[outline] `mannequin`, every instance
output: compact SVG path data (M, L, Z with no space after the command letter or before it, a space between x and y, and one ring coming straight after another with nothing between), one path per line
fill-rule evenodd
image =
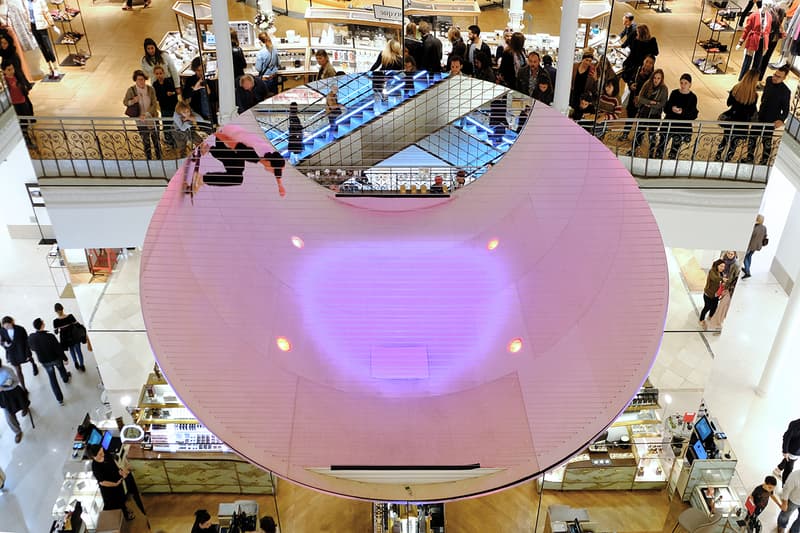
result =
M0 23L12 37L13 41L21 62L23 72L29 80L44 77L39 64L40 62L37 43L27 23L28 19L24 13L24 4L19 0L0 0Z
M49 35L49 27L53 26L54 22L48 8L45 0L22 0L26 3L24 12L27 18L30 29L50 70L49 78L55 80L60 79L63 75L58 71L54 47Z
M772 16L768 9L764 8L762 0L757 0L753 12L747 17L744 29L735 50L740 50L744 44L745 50L739 80L741 80L745 73L752 68L757 70L760 66L762 57L768 47L770 30L772 25Z

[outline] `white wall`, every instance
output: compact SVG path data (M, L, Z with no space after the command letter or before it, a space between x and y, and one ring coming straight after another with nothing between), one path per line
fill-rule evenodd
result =
M774 258L770 266L770 271L787 292L791 292L800 274L800 229L800 196L795 192L779 242L774 240L774 236L770 234L770 245L775 244ZM759 255L763 252L757 252L753 260L755 265L764 258ZM765 224L769 231L770 225L765 217Z
M25 144L18 127L14 121L12 128L3 127L0 135L11 135L17 138L6 146L9 148L6 159L0 163L0 221L7 226L9 234L12 238L40 238L41 236L37 227L33 209L25 185L37 181ZM51 236L50 220L45 208L37 208L37 214L45 236Z
M656 219L666 247L709 250L744 250L751 234L753 221L761 204L763 191L758 189L678 189L674 188L656 189L641 189L650 205Z
M100 185L80 186L53 186L43 185L42 190L59 245L63 248L106 248L141 247L151 218L157 204L164 192L165 186L104 187Z

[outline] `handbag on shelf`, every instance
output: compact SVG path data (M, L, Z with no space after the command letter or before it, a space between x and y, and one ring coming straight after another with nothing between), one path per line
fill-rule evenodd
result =
M131 105L126 106L125 115L132 118L138 118L141 114L141 109L138 102Z

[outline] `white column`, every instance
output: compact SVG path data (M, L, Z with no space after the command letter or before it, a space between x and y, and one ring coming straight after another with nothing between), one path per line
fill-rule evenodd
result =
M559 40L557 72L553 107L560 112L566 114L568 110L572 71L574 60L580 1L574 0L562 2L562 9Z
M509 11L509 22L508 26L515 32L521 32L523 28L522 19L524 15L523 0L511 0Z
M216 37L216 44L219 108L219 123L223 125L231 120L236 110L235 101L235 90L232 59L232 47L230 39L230 29L227 0L211 0L211 9L213 24L213 30Z
M268 14L272 12L273 7L272 6L272 0L258 0L257 4L260 12Z
M800 324L800 285L795 285L792 290L782 319L759 382L755 392L760 396L766 396L774 386L776 376L782 364L797 353L796 348L793 344L796 339L796 333Z

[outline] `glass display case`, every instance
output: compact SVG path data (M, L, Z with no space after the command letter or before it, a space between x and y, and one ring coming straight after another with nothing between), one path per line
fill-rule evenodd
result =
M703 511L709 516L713 513L722 514L722 520L715 527L714 532L731 531L739 530L747 513L744 504L749 494L737 473L728 484L712 484L695 486L690 501L692 506Z
M60 520L75 508L75 504L80 501L83 511L81 516L87 529L92 531L96 529L98 517L104 505L98 482L94 478L91 470L82 472L66 473L58 497L52 509L52 515L55 520Z
M661 436L634 438L634 449L638 462L636 477L634 478L633 489L660 489L666 486L675 462L675 458L670 445L664 442Z
M328 53L334 70L349 73L369 70L389 39L400 39L401 25L394 22L377 19L372 10L346 9L308 7L305 14L310 38L309 70L314 71L318 69L314 53L315 49L324 48Z

